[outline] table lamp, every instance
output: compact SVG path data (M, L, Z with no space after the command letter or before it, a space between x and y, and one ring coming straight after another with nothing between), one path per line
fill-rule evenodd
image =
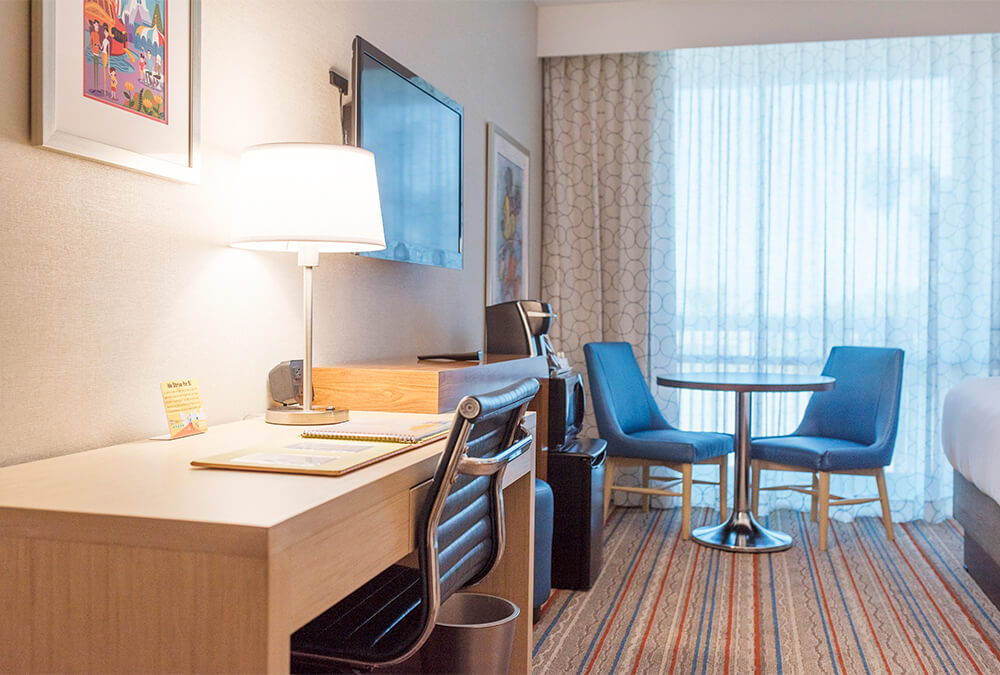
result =
M311 425L334 423L344 418L335 418L333 411L312 409L312 327L313 303L312 276L321 252L357 252L384 249L385 245L374 158L371 152L351 146L302 143L277 143L250 147L242 153L237 206L231 240L231 246L255 250L296 252L303 271L305 350L302 381L303 405L270 408L265 421L276 424Z

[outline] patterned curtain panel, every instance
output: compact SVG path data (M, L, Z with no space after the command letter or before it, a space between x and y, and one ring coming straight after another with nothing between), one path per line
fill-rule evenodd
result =
M893 463L887 473L894 518L939 520L951 513L951 469L940 448L941 401L950 387L965 378L1000 372L1000 130L1000 37L976 35L682 50L658 53L652 68L651 134L646 168L649 228L644 242L647 324L623 322L632 332L623 337L643 349L650 378L668 370L819 372L831 347L840 344L898 346L906 351L900 427ZM558 106L587 134L546 127L546 198L542 257L581 261L560 268L559 282L542 287L557 292L561 305L587 308L561 329L590 339L610 339L609 321L620 304L592 291L605 270L583 264L580 251L590 251L598 234L576 230L602 194L573 192L574 202L564 202L550 173L579 177L601 151L586 147L596 126L603 144L622 142L597 121L583 121L598 107L582 83L573 88L583 100L568 101L564 90ZM732 395L655 389L668 418L685 429L733 430ZM796 427L809 395L771 394L754 397L753 434L787 434ZM761 494L761 512L777 507L807 508L806 498L787 491ZM874 492L870 478L834 478L830 490L855 497ZM835 518L877 514L877 504L831 511ZM563 79L590 74L588 67L570 69L564 64L556 69ZM715 493L706 490L695 502L714 507ZM600 218L587 221L590 228L605 229ZM546 86L547 107L556 95ZM788 478L766 472L775 483Z
M571 364L580 372L585 372L583 345L593 341L625 340L635 345L640 362L644 364L648 340L651 215L650 175L654 90L657 61L656 54L622 54L547 59L544 68L544 172L542 242L542 299L551 303L558 316L550 332L555 348L566 352ZM588 433L595 433L591 422Z

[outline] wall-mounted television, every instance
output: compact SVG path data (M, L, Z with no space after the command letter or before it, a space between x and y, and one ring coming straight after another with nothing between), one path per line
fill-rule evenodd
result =
M352 81L353 95L351 116L353 143L374 153L387 249L361 255L457 269L462 269L463 196L463 107L361 37L355 37L353 47Z

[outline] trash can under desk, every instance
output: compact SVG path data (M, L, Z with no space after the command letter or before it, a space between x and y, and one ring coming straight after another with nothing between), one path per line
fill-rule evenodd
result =
M604 463L607 443L602 439L579 438L562 448L548 451L548 481L552 489L554 501L551 576L551 585L555 588L585 590L590 589L598 576L602 565Z

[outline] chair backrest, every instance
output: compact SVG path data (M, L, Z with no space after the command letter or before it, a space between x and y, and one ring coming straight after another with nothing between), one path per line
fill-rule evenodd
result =
M422 587L420 606L416 608L420 618L413 623L416 634L406 653L411 655L425 641L433 628L440 604L457 590L480 580L488 574L502 554L504 545L504 526L502 492L502 477L507 464L531 446L532 438L522 426L525 409L540 387L537 380L529 379L493 392L463 398L457 407L454 423L417 522L417 547Z
M624 342L587 343L584 348L594 412L601 438L609 441L620 436L648 429L672 429L663 417L651 393L647 382L638 365L631 344Z
M865 347L837 346L832 349L822 373L837 379L833 390L813 393L796 434L843 439L865 445L888 444L887 464L890 459L898 424L904 353L901 349Z

